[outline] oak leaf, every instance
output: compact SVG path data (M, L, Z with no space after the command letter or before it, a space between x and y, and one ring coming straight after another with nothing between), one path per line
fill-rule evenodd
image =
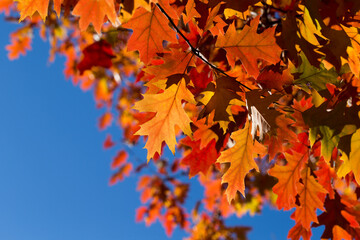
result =
M292 240L300 240L301 238L301 236L303 240L310 240L312 235L311 230L308 230L301 225L300 223L296 223L294 227L290 229L290 230L287 237L291 239Z
M151 12L150 12L143 8L138 8L132 17L127 23L122 26L125 28L129 28L133 30L133 32L128 42L127 48L129 51L133 51L138 50L140 54L140 58L145 64L149 63L153 56L157 53L163 52L163 41L177 42L175 31L170 28L168 24L168 20L155 5L152 8Z
M285 152L285 156L287 163L284 167L277 164L269 171L270 175L275 177L278 179L278 183L273 187L273 192L278 195L277 201L276 202L279 209L285 208L283 209L287 210L295 206L295 198L298 193L298 189L297 184L300 178L300 173L303 168L306 161L308 160L309 156L307 152L300 153L295 151L291 154Z
M359 185L360 183L360 160L359 162L360 156L360 129L357 129L355 133L352 135L351 140L351 150L349 158L350 165L356 181Z
M280 60L281 48L276 44L274 35L275 33L275 27L267 29L260 34L257 34L257 28L259 21L259 17L251 21L250 27L246 25L240 32L237 32L234 24L230 25L225 35L219 35L215 46L226 50L229 63L233 68L236 60L240 59L244 67L248 73L256 78L259 74L257 59L263 59L275 65Z
M215 110L214 121L228 121L230 116L228 112L227 113L227 108L231 100L236 99L241 100L241 97L235 92L239 92L242 90L239 82L237 82L235 78L227 76L223 76L216 79L216 85L210 82L207 87L203 93L204 99L208 98L208 101L204 102L202 101L205 106L199 114L199 119L209 115L213 111Z
M195 100L192 94L186 87L185 81L183 78L177 85L173 85L159 94L144 94L144 99L138 102L136 102L133 108L142 112L156 112L155 117L140 126L142 127L134 134L138 135L149 136L145 147L148 151L147 158L149 160L157 153L161 154L161 147L163 140L167 144L172 152L175 153L176 138L175 125L179 126L184 133L189 136L191 135L190 120L182 106L182 100L195 104Z
M115 11L115 6L113 0L79 0L72 12L74 15L78 15L80 18L79 23L79 27L81 31L85 31L91 22L93 24L94 28L97 33L101 33L101 28L104 22L105 16L108 18L113 25L117 25L117 15Z
M214 139L210 142L203 148L201 148L201 140L194 141L189 138L191 137L187 137L183 139L182 138L181 143L187 146L191 147L192 150L182 159L182 164L188 165L190 169L189 176L190 178L201 172L206 175L210 166L215 163L219 155L215 147L216 142Z
M312 222L318 223L318 221L316 213L316 209L325 210L323 206L324 199L327 192L316 180L310 173L310 169L307 167L302 170L301 174L302 184L298 182L298 190L300 206L296 209L295 214L295 220L300 223L301 223L303 227L309 230Z
M259 170L254 158L258 154L262 154L265 152L266 148L255 140L253 143L250 124L251 123L247 122L244 128L232 133L231 137L235 142L235 146L222 152L217 162L220 163L231 163L229 168L222 177L222 183L229 183L225 193L227 195L227 199L229 204L235 197L238 190L244 197L245 195L245 186L244 179L248 172L253 169Z

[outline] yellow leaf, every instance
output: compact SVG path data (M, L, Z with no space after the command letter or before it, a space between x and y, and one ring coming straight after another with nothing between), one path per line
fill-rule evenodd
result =
M145 146L148 151L147 156L148 161L157 153L161 154L161 148L163 140L167 144L172 152L175 153L176 137L175 126L178 126L186 135L190 136L192 132L190 126L191 121L182 106L182 100L195 104L195 100L191 92L186 87L185 81L183 78L177 85L173 85L159 94L144 94L144 99L136 103L133 108L142 112L156 112L155 117L143 124L141 126L140 130L136 132L136 135L149 136Z
M351 140L351 150L349 160L351 168L352 171L355 177L356 182L359 184L360 184L360 141L360 129L356 129L358 130L352 135Z
M232 133L231 137L236 143L233 147L222 152L221 155L217 161L219 163L230 163L230 167L222 177L222 183L229 183L225 193L227 195L227 199L229 203L235 198L237 190L243 195L245 195L245 186L244 179L247 174L250 170L254 169L258 171L258 167L253 158L258 154L262 154L265 152L266 148L255 140L253 143L252 136L250 130L250 124L251 123L247 122L244 128Z

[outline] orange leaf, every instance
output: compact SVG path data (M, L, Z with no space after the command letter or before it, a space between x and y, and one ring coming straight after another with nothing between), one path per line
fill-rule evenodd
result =
M263 59L274 64L280 61L281 48L276 43L274 35L275 27L266 29L262 34L257 34L257 29L259 21L259 17L251 21L250 27L246 25L240 32L237 32L234 24L230 25L225 35L219 35L215 46L225 49L227 52L227 58L231 66L234 67L236 59L240 59L245 68L248 73L256 78L259 74L257 59Z
M118 181L122 181L123 180L125 176L129 176L132 170L132 164L128 163L127 163L119 169L119 171L114 174L110 179L109 184L112 185L116 184Z
M217 161L219 163L230 163L230 167L222 177L222 183L229 183L225 193L227 197L229 203L235 198L237 191L240 191L243 196L245 196L245 186L244 179L247 174L250 170L255 169L258 171L258 167L254 159L257 154L261 154L265 152L265 147L255 140L253 143L251 132L250 124L251 123L247 122L244 128L232 133L231 138L236 142L235 146L222 152L221 155Z
M201 172L206 175L208 170L211 165L215 163L219 154L218 153L215 147L216 141L212 140L206 147L202 148L201 149L201 145L200 140L196 141L193 141L189 138L191 137L187 137L183 139L182 138L181 143L188 146L192 148L192 149L182 160L182 164L188 165L190 168L189 176L190 178Z
M116 25L117 15L115 9L114 0L80 0L74 8L72 14L80 16L79 25L81 31L85 31L91 22L92 23L97 33L101 33L101 28L104 21L106 15L113 25Z
M104 149L107 149L112 147L116 144L112 141L112 139L111 135L107 135L105 140L103 144Z
M311 234L311 229L308 230L303 227L300 223L296 223L294 227L291 229L290 230L287 237L291 239L292 240L300 240L301 236L303 239L304 240L310 240L312 233Z
M172 49L170 53L171 54L164 54L163 58L164 62L163 64L147 66L144 70L145 72L151 74L155 76L154 79L158 79L159 80L164 79L171 75L176 74L183 74L189 66L193 66L195 67L194 61L195 59L191 53L182 51L183 50L177 49Z
M4 0L0 1L0 13L5 12L5 15L9 15L11 7L13 6L14 1L12 0Z
M333 234L333 238L331 239L336 240L351 240L353 239L349 233L341 227L337 225L336 224L333 228L332 232Z
M155 153L161 154L161 147L163 140L167 144L172 152L175 152L176 139L175 126L179 126L182 131L187 135L191 135L190 120L184 109L182 107L182 100L195 104L195 100L191 92L186 87L184 78L177 85L173 85L159 94L144 94L144 99L135 103L134 109L144 112L156 112L155 117L140 126L142 127L135 133L136 135L149 136L145 146L148 151L147 156L148 161L154 157Z
M295 197L298 192L297 185L296 185L300 178L300 173L304 166L304 163L308 160L309 156L307 152L303 153L295 152L295 150L292 154L284 153L288 164L284 166L276 165L269 171L269 174L277 178L278 182L273 188L273 192L278 195L277 201L277 205L279 209L284 208L286 211L295 206Z
M186 8L186 14L183 19L184 23L186 24L194 18L199 18L202 16L196 11L195 7L195 3L194 0L189 0L186 5L185 10Z
M19 23L27 17L31 17L37 12L38 12L40 16L44 21L47 16L49 3L49 0L18 0L18 9L20 13L20 16Z
M99 124L98 124L100 129L103 130L111 125L111 123L113 119L112 114L110 112L106 112L99 120Z
M114 158L111 165L111 168L114 169L119 167L125 163L128 156L127 152L126 152L122 150L120 151L119 151L117 155Z
M310 168L306 167L308 168L303 169L301 173L302 183L298 183L298 193L300 197L299 199L300 203L300 207L297 207L295 214L295 220L301 224L305 228L309 231L311 222L315 222L318 223L318 221L316 213L316 209L325 210L324 207L325 194L327 191L316 181L314 177L310 175ZM320 199L321 194L322 192L322 196Z
M135 12L133 16L123 27L133 29L133 33L129 39L127 47L129 51L133 51L138 50L140 54L140 58L145 64L149 63L153 56L157 53L161 53L163 50L163 40L173 42L177 42L176 33L168 26L168 21L156 6L154 5L151 12L150 12L143 8L138 8Z
M31 37L26 35L25 36L21 36L17 34L12 34L11 39L11 44L10 44L5 47L8 52L8 57L11 61L12 60L19 58L20 54L25 55L27 50L31 50Z

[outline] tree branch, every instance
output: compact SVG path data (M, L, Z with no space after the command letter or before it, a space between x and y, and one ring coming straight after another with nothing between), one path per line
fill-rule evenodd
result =
M190 48L194 55L195 55L212 68L226 76L231 77L221 69L216 66L213 64L208 60L205 57L199 50L199 49L194 47L186 37L179 29L168 14L166 12L160 5L159 3L155 3L158 8L165 16L178 34L183 38ZM239 82L240 85L250 91L251 89L245 85Z

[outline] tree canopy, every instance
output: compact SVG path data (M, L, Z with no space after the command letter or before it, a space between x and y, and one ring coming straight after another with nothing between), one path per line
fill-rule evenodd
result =
M119 136L107 135L103 148L118 148L118 154L114 158L111 166L114 171L109 184L115 184L131 174L139 176L138 188L143 205L138 208L135 219L148 225L160 220L169 237L176 226L188 232L188 239L247 239L248 226L227 226L225 219L234 214L240 217L247 212L260 212L266 203L284 210L293 210L294 227L287 233L290 239L310 239L312 228L325 225L322 239L360 239L360 54L360 2L356 0L245 0L239 1L217 0L0 0L0 9L6 20L18 23L19 28L10 35L10 43L6 47L10 61L29 51L35 32L50 43L50 62L58 55L66 56L64 75L83 90L93 90L97 107L106 111L99 119L99 128L103 130L114 124L120 126ZM186 178L198 181L204 188L204 197L191 209L184 207L191 185ZM141 137L146 141L147 156L145 160L130 158L132 146L141 144ZM155 162L152 174L143 174L144 168L149 168L148 161ZM177 158L169 158L164 152L165 148L176 154Z

